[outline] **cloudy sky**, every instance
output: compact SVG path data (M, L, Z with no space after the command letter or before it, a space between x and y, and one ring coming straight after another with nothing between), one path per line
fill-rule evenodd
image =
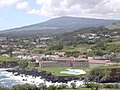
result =
M120 19L120 0L0 0L0 30L17 27L24 26L24 25L28 25L32 24L37 23L48 20L49 19L61 16L66 16L83 17L94 18L111 19Z

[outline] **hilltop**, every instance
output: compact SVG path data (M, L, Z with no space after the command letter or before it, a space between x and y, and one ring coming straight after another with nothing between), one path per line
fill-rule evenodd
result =
M117 21L115 20L111 20L99 19L89 18L73 17L69 17L63 16L65 17L60 17L52 19L49 20L44 22L32 25L22 27L6 30L0 31L0 35L5 36L21 37L26 36L32 36L47 35L53 35L63 33L70 32L80 29L78 28L94 27L105 25L107 25L112 24L110 23Z

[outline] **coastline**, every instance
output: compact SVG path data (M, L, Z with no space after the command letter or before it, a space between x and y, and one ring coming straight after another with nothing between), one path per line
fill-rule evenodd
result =
M66 85L67 87L71 87L71 83L76 83L76 85L77 87L82 86L83 88L84 84L84 81L80 80L68 80L67 82L67 80L64 82L62 82L58 81L60 82L54 81L54 83L51 79L51 82L47 77L46 80L44 75L46 74L42 75L44 76L38 76L37 72L36 75L37 76L27 75L25 74L27 73L21 74L20 75L20 71L16 72L14 70L16 69L8 68L4 68L0 69L0 71L3 71L7 73L7 75L5 75L11 79L11 80L15 80L16 81L12 83L11 81L12 84L7 86L8 87L12 87L14 85L21 84L19 85L24 84L29 84L39 86L41 84L43 84L47 86L48 87L51 85L59 86L60 85ZM50 75L49 78L51 77ZM30 74L29 72L28 74Z

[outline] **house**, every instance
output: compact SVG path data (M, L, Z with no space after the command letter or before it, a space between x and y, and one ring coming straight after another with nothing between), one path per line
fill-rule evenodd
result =
M7 39L7 37L0 37L0 41L6 41Z
M94 68L100 66L106 66L107 65L108 66L110 62L111 64L110 60L93 60L95 59L91 60L93 59L89 60L89 66L90 68Z
M115 53L111 54L112 58L116 59L120 59L120 53Z
M30 54L31 58L36 60L36 62L39 62L39 60L42 60L40 59L45 58L45 55L43 54L31 54L31 56Z
M91 59L79 58L55 58L49 61L40 61L39 63L39 67L45 68L60 67L71 67L78 68L82 67L93 68L95 67L107 65L109 63L111 63L110 60L95 60Z
M65 54L65 52L55 52L54 54L61 56L64 56Z
M59 56L57 55L46 55L45 57L50 59L59 58Z
M103 55L103 58L106 59L111 59L112 57L112 55L111 54L110 54Z
M88 63L86 62L88 62L85 58L84 60L82 59L83 60L76 58L77 59L73 58L56 58L50 61L45 61L39 62L39 66L44 68L48 67L46 68L55 67L88 67Z

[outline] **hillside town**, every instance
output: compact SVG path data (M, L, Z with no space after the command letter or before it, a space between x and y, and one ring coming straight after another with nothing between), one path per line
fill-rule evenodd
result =
M21 60L33 60L34 62L39 63L38 67L91 67L89 68L94 67L108 65L113 65L115 64L110 61L113 59L118 60L118 62L120 58L120 54L116 52L113 52L109 54L104 54L101 56L87 56L87 54L83 54L79 53L78 56L79 57L70 56L68 57L66 52L64 51L56 50L56 51L54 50L49 53L43 53L45 52L41 50L43 50L50 46L49 45L48 43L52 40L54 40L53 37L48 36L44 36L33 38L32 37L26 38L16 38L2 37L1 35L0 40L0 55L6 57L10 57L15 58ZM119 34L118 33L120 32L115 31L111 33L113 34L106 34L98 35L94 33L86 33L79 35L81 34L74 35L74 37L79 37L84 39L93 40L99 40L99 38L103 37L108 38L112 40L116 40L120 38ZM91 49L86 49L86 52L90 52L94 50Z
M120 0L0 0L0 90L120 90Z

